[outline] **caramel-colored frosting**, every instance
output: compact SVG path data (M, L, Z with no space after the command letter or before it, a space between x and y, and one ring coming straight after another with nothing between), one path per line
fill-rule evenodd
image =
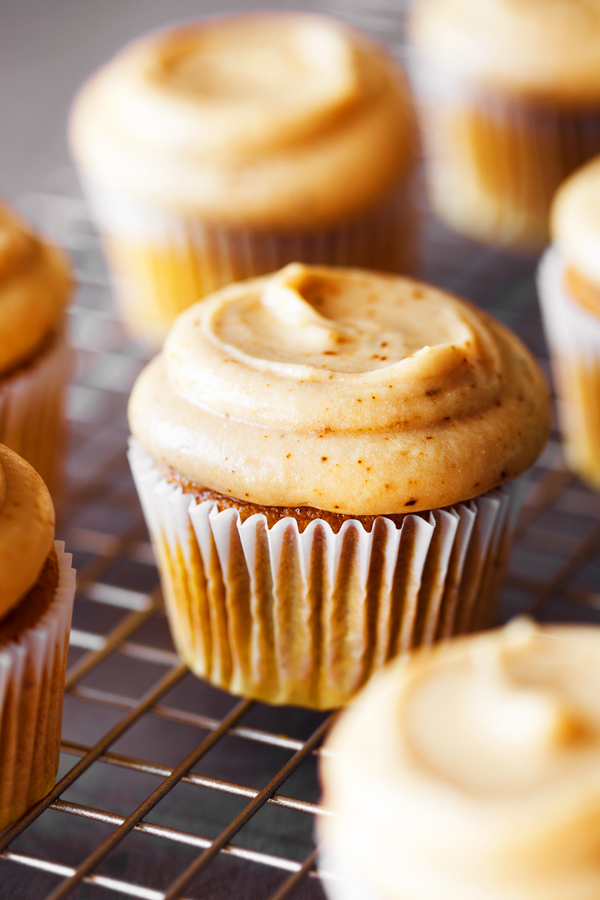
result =
M600 98L600 0L417 0L412 13L410 30L416 46L436 59L440 66L473 83L491 86L536 99L579 104L598 104Z
M414 128L408 92L402 73L382 47L335 19L308 13L264 12L216 18L153 34L127 47L83 87L74 105L71 123L72 148L82 169L101 184L157 204L189 210L220 223L257 227L312 227L362 212L401 178L414 158Z
M19 219L15 213L4 205L0 205L0 373L6 372L26 359L41 345L45 337L60 327L66 303L71 287L68 264L61 253L35 236Z
M596 157L578 170L564 182L556 194L551 211L551 233L568 267L573 268L577 274L590 282L592 287L600 288L600 157Z
M523 618L498 631L452 642L395 663L376 675L334 729L321 762L325 805L339 817L319 820L325 845L350 876L370 886L380 900L480 900L485 897L495 900L595 900L600 894L600 630L593 627L538 627Z
M40 477L31 466L15 453L0 443L0 618L6 615L35 584L53 547L54 529L54 509L48 490Z
M548 389L533 358L516 336L480 310L444 292L409 279L363 271L292 264L274 275L229 286L190 308L177 318L162 353L141 373L132 393L129 410L131 430L151 456L197 484L240 499L267 506L307 506L354 515L400 513L447 506L480 494L520 474L534 462L548 437L549 417Z

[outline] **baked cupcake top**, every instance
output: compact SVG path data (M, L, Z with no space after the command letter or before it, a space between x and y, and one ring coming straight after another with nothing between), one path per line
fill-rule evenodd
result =
M551 233L568 265L574 267L578 273L600 289L600 157L596 157L577 171L565 181L556 194L551 211Z
M75 156L86 173L103 184L157 204L193 210L209 220L231 225L297 227L320 225L359 213L386 192L408 170L414 155L414 131L409 95L401 70L381 46L336 19L307 13L261 12L206 20L155 33L128 46L85 85L75 101L71 121L71 141Z
M469 81L537 99L572 104L597 103L600 99L600 2L595 0L470 0L417 0L412 12L410 23L412 38L417 47L436 57L442 67Z
M46 485L32 467L14 452L0 443L0 620L11 610L36 582L53 547L54 529L54 508Z
M381 889L377 896L421 900L439 897L550 900L593 900L600 892L600 630L593 627L538 627L523 618L498 631L442 644L432 651L417 652L409 661L398 660L377 674L335 726L321 760L325 805L340 818L320 818L319 825L330 851L354 868L354 874Z
M59 326L71 287L68 264L63 254L34 235L14 212L4 204L0 204L0 373L4 373L24 361L41 346L45 338Z
M150 455L198 484L242 500L267 506L306 506L353 515L400 513L447 506L480 494L520 474L535 461L547 438L549 423L548 389L532 356L513 333L465 301L411 279L358 270L291 264L274 275L232 285L188 309L177 319L159 356L141 373L130 398L130 428Z

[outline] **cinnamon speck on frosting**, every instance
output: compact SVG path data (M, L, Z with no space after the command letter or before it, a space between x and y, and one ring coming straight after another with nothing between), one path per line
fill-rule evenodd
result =
M131 395L130 416L131 430L153 458L163 457L179 473L209 488L266 506L294 507L310 500L316 508L352 515L381 515L440 508L467 500L528 469L542 449L549 429L548 389L531 354L510 331L466 302L437 289L402 278L369 272L292 264L274 275L228 286L180 315L161 353L141 374ZM378 295L375 321L365 318L365 295ZM309 301L316 282L321 302L317 310ZM224 365L222 360L236 357L237 366ZM235 467L230 473L222 447ZM387 360L377 350L385 342Z

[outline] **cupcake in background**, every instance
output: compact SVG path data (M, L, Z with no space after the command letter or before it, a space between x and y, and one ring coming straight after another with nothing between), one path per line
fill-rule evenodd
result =
M0 441L27 460L41 476L54 496L60 485L64 444L64 406L66 385L70 372L70 354L65 335L65 312L72 290L69 264L62 252L46 243L29 229L8 206L0 203Z
M416 0L408 26L415 52L415 77L422 100L421 120L427 160L430 197L435 211L453 228L477 239L525 251L541 250L547 242L548 211L556 189L569 174L600 151L600 4L595 0L533 0Z
M465 301L411 279L359 270L292 264L273 275L227 287L179 315L161 353L141 374L130 397L131 467L154 546L176 648L194 672L228 691L277 704L294 704L325 709L343 705L385 660L419 645L490 624L523 490L523 475L545 445L549 426L548 390L534 360L514 334Z
M0 444L0 831L9 826L53 787L58 769L64 685L71 617L75 588L75 573L71 566L71 556L64 553L64 544L54 541L54 510L48 490L39 475L22 458Z
M553 244L544 255L539 268L538 291L547 338L551 353L559 398L559 410L566 460L571 469L592 486L600 491L600 158L596 158L572 175L558 191L552 208L551 225Z
M335 725L320 760L325 807L336 815L318 818L322 874L334 873L342 879L322 878L330 900L527 900L595 900L600 894L600 632L596 627L551 626L542 628L523 618L494 633L456 640L393 663L377 674Z
M259 12L204 20L152 34L129 45L84 85L75 101L70 124L71 143L94 218L102 234L126 326L132 334L155 346L160 345L176 315L197 300L226 284L268 272L294 260L402 271L412 263L415 223L408 182L415 158L415 130L410 96L402 70L380 45L340 21L308 12Z

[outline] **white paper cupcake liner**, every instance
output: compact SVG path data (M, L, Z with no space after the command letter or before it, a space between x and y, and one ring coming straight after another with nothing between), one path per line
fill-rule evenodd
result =
M308 231L255 230L220 226L204 222L199 217L147 206L135 199L111 193L85 180L83 186L93 217L104 240L108 263L112 273L123 319L132 335L153 344L160 344L174 318L189 305L225 285L274 271L293 261L315 264L340 265L408 273L415 268L417 220L413 183L407 182L362 216L330 227Z
M64 683L72 609L75 591L75 570L71 568L71 554L64 554L64 542L54 542L59 568L59 579L54 598L35 626L25 630L18 640L13 641L0 648L0 831L17 820L28 808L44 796L54 784L59 758Z
M581 359L592 362L600 360L600 320L588 312L575 301L571 299L565 285L566 265L557 246L550 246L542 257L538 271L538 291L546 336L550 346L572 354Z
M55 499L60 486L65 430L64 407L66 387L70 375L72 355L62 331L54 337L48 347L10 374L0 377L0 441L21 456L35 468L46 484Z
M571 468L600 490L600 320L583 308L571 298L565 285L565 263L558 249L552 245L543 255L538 271L538 293L547 341L550 348L559 401L558 408L567 461Z
M548 213L553 196L564 179L586 161L600 152L600 108L570 108L535 103L472 84L440 69L432 60L424 59L417 53L413 59L411 74L419 100L419 113L425 148L427 181L432 204L440 216L454 228L479 239L527 250L541 249L547 242Z
M492 614L524 487L523 478L452 508L405 516L400 527L380 516L369 533L359 521L348 519L336 535L325 520L313 520L301 534L295 519L284 518L269 528L264 515L254 515L242 522L236 509L217 510L212 502L197 503L178 486L165 480L151 458L135 439L130 439L129 460L155 550L174 639L179 653L195 673L232 692L274 703L330 708L344 704L380 665L400 651L481 627Z

